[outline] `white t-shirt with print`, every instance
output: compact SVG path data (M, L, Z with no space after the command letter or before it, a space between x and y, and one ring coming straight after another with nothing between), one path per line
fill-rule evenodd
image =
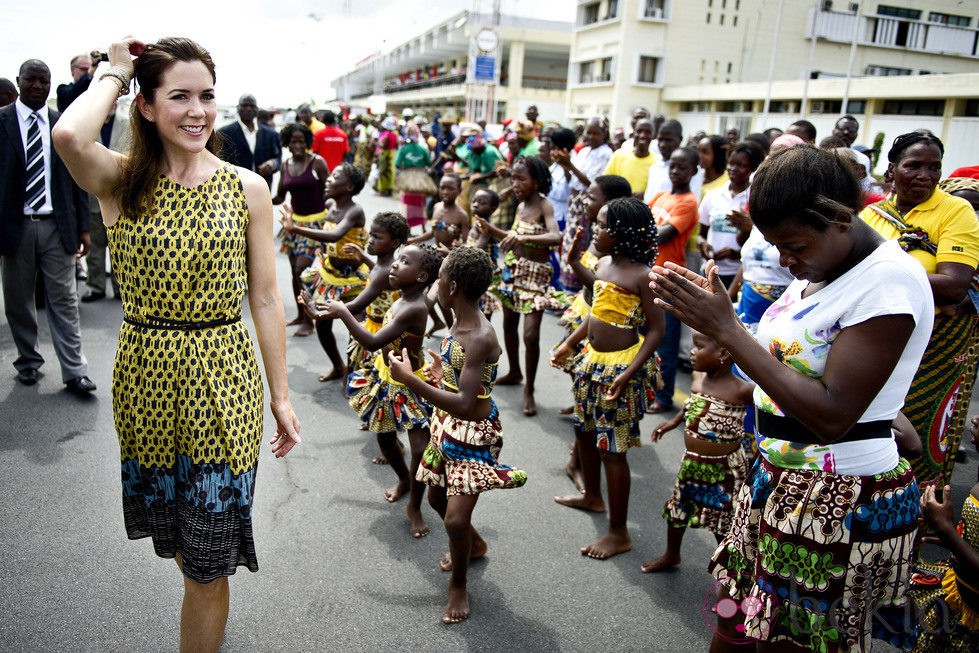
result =
M738 229L728 221L727 216L732 210L745 210L748 204L749 193L748 189L733 195L728 184L727 185L708 192L703 198L700 205L700 224L709 227L707 242L715 252L728 247L738 251L741 247L737 242ZM740 261L736 259L715 260L720 275L729 276L735 275L740 267Z
M742 247L741 254L741 262L744 281L756 284L763 284L777 286L788 286L794 279L788 269L781 266L779 254L777 248L768 243L757 227L752 227L749 237Z
M934 300L924 269L894 241L886 241L861 262L835 280L804 298L802 294L809 282L794 280L780 298L767 309L758 326L756 339L784 364L807 376L821 379L834 341L841 330L880 316L908 314L914 318L915 327L893 372L857 422L893 420L901 408L930 337L934 319ZM763 437L759 449L775 465L789 452L797 462L803 454L808 462L797 466L843 474L864 475L887 472L897 464L899 457L893 437L820 445L798 445L775 438ZM764 389L756 385L753 401L759 410L779 415L785 415Z

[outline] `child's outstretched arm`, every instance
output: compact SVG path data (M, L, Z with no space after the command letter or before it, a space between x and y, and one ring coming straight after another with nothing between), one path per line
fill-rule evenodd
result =
M381 275L372 275L365 287L357 297L345 304L350 313L354 315L359 315L384 291L391 288L388 275L383 274Z
M464 418L472 414L476 407L482 379L482 370L489 357L498 347L493 338L481 338L471 341L466 351L466 358L459 380L459 388L455 391L446 390L432 385L412 374L407 352L389 352L388 360L392 378L408 387L433 405L455 416Z
M501 241L507 237L512 232L501 229L491 223L486 219L481 217L477 217L476 222L481 233L489 233L492 237L498 241Z
M683 422L684 416L684 411L680 410L670 419L657 425L651 433L651 441L655 443L661 439L666 433L673 430Z
M583 227L577 227L573 237L571 246L567 254L567 262L577 278L581 283L583 287L589 287L593 285L595 277L594 272L582 264L581 260L583 253L583 244L585 236L585 231Z
M285 230L319 242L325 242L329 243L339 241L349 230L365 225L366 219L363 210L357 205L353 205L346 213L339 223L331 230L312 229L298 226L291 222L284 225Z
M519 245L530 243L542 247L555 247L561 244L562 237L561 232L554 217L553 206L545 197L538 195L537 199L539 202L546 229L544 233L536 235L524 235L519 237ZM515 235L512 231L510 237L514 239ZM500 246L504 246L503 241Z
M574 347L586 337L588 332L588 324L589 316L584 316L582 324L561 343L552 350L550 358L550 365L559 369L562 369L568 356L572 353Z
M653 294L647 284L641 282L646 278L643 274L639 287L640 295L648 329L646 335L634 361L620 374L613 380L605 397L609 400L617 399L632 376L637 371L645 364L648 358L654 354L663 337L665 329L665 320L663 312L655 306Z

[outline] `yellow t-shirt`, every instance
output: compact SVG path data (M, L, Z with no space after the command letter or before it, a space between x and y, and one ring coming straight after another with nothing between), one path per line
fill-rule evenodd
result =
M658 160L658 156L651 151L646 157L640 158L636 156L633 148L622 147L613 154L603 173L607 175L614 174L626 178L629 182L633 193L643 193L647 186L649 167Z
M961 263L974 268L979 264L979 224L975 212L966 200L950 195L937 188L930 198L915 207L904 216L904 222L910 226L920 228L927 232L930 241L937 246L937 254L933 255L921 249L916 249L908 252L920 262L928 275L936 272L937 264L946 262ZM900 232L868 205L859 216L885 238L890 240L898 238Z
M710 182L703 182L701 188L700 199L702 200L705 195L710 191L728 185L730 180L729 181L728 173L725 171L716 179Z

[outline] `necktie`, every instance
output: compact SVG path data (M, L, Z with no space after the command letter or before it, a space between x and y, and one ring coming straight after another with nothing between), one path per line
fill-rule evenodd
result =
M33 111L28 118L28 125L26 155L26 189L25 196L27 205L36 212L46 203L45 182L45 169L43 148L37 113Z

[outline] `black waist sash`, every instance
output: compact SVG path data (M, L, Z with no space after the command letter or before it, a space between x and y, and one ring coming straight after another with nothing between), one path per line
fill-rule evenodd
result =
M881 420L858 423L839 439L832 443L827 442L795 418L786 416L779 416L760 410L756 407L756 430L761 436L780 439L801 444L832 444L844 442L891 437L891 421Z
M134 326L150 329L154 329L188 331L201 330L214 327L232 324L240 321L242 316L238 316L222 318L208 321L196 322L182 321L153 317L146 318L147 322L140 321L128 316L123 317L124 322Z

